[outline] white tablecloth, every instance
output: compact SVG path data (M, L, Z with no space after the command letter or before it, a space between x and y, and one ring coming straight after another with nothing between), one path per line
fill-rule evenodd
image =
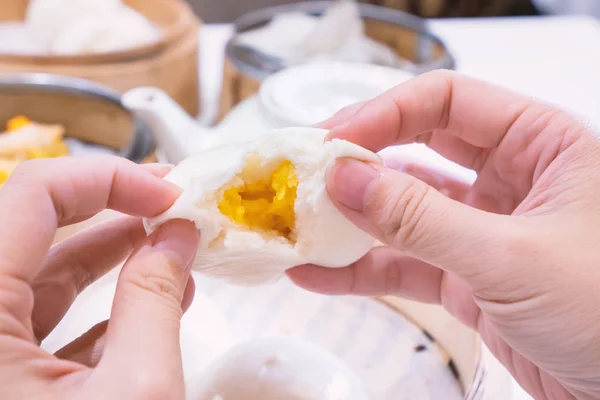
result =
M439 35L449 47L456 59L458 71L508 87L556 104L582 116L595 125L600 125L600 21L589 17L536 17L532 18L497 18L462 20L438 20L429 22L430 29ZM200 36L200 71L202 90L203 113L200 118L204 123L210 121L216 113L221 84L223 51L225 43L232 33L231 25L208 25L202 29ZM524 400L529 398L516 383L512 389L512 400Z

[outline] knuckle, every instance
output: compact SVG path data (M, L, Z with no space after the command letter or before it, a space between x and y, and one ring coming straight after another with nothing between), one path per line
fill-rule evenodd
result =
M528 222L518 217L512 219L512 223L504 225L497 232L494 246L499 255L503 255L517 259L529 258L534 254L542 252L546 253L550 251L551 246L545 246L547 239L545 233L529 226Z
M29 319L34 307L34 294L28 282L22 279L8 275L0 276L0 311L5 313L20 321L25 321ZM0 324L0 331L2 331L2 324Z
M91 269L86 267L85 262L80 258L80 254L68 251L65 247L59 246L54 246L48 254L49 258L55 260L56 265L60 265L59 271L54 267L49 267L40 274L38 276L34 282L35 288L40 288L49 285L58 289L62 288L65 292L72 293L68 298L75 296L80 293L97 279L96 273Z
M131 382L131 387L134 399L145 400L165 400L173 398L173 393L178 391L176 388L176 383L171 381L166 374L155 374L142 371L138 371L132 379Z
M96 280L96 276L91 270L87 268L78 260L73 258L71 259L66 259L63 265L66 272L71 278L67 282L72 285L72 289L76 296L79 292L80 293L90 285Z
M418 241L422 231L422 220L426 210L426 199L429 194L430 187L421 181L415 179L408 181L403 187L393 186L383 199L381 206L380 219L379 224L381 228L383 237L386 242L398 248L408 248Z
M401 262L399 258L393 258L387 266L386 265L384 276L384 293L387 295L406 295L402 291L402 284L404 280L403 271Z
M172 303L173 302L180 303L182 296L182 284L179 278L182 275L181 268L176 260L161 253L154 253L151 259L142 260L142 268L140 268L129 276L129 284L137 290L155 296Z

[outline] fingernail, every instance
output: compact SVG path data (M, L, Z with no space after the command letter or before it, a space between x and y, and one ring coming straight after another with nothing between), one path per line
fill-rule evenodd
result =
M195 226L192 222L184 220L174 220L168 222L159 228L155 233L152 243L152 247L156 250L167 253L171 257L176 260L184 271L191 265L197 251L199 242L199 234Z
M332 196L340 203L348 208L359 212L364 210L366 202L375 183L380 179L381 173L371 165L354 159L345 159L339 161L333 168L330 174Z
M169 189L172 193L173 194L175 199L177 199L183 192L183 188L182 188L174 183L166 181L162 181L169 187Z
M171 182L162 179L175 167L171 164L151 163L141 164L142 168L157 178L160 178L160 184L166 187L170 191L174 201L183 193L183 189L177 185Z
M142 164L141 167L154 175L161 177L163 177L171 171L174 167L175 166L171 164L153 163L148 163L146 164Z
M338 138L339 135L350 127L351 123L350 122L346 122L344 123L336 126L330 130L326 136L325 141L330 141L333 139Z
M171 169L176 165L168 163L153 162L152 163L148 163L140 164L144 167L150 168L155 167L163 167Z

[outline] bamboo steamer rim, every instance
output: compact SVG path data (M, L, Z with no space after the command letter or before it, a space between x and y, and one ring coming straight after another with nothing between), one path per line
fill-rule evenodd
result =
M164 51L171 45L184 36L187 31L197 23L197 19L191 7L187 2L180 0L150 0L171 8L172 8L177 15L176 20L167 26L161 26L162 31L160 39L154 42L133 48L102 53L98 53L75 55L34 55L12 54L0 54L0 63L9 64L52 65L89 65L125 62L159 54ZM128 4L138 12L145 16L143 11Z
M164 52L157 54L153 54L146 58L139 58L131 60L113 60L107 63L95 63L87 65L73 64L59 65L61 64L51 65L60 69L58 74L70 76L82 76L87 79L88 76L99 77L109 77L114 75L116 70L120 74L124 74L147 70L158 64L162 63L164 59L170 59L174 53L179 53L183 48L187 49L192 44L196 45L199 30L202 25L201 21L195 20L193 25L188 26L183 36L176 42L166 47ZM17 72L19 66L30 68L40 66L27 63L16 63L6 64L5 62L4 67L8 66L11 73ZM2 62L0 58L0 73L3 73ZM35 68L35 71L41 71L41 68ZM51 73L57 73L55 69ZM85 70L85 74L80 73Z
M447 341L439 337L445 330L445 324L438 326L432 326L431 323L421 318L423 311L433 308L439 308L439 312L450 315L441 305L421 304L412 301L389 295L372 297L373 300L380 303L393 310L415 326L419 327L425 334L429 336L440 354L445 360L457 379L460 383L464 392L464 400L481 400L484 395L485 372L486 368L483 362L483 343L479 334L462 325L461 322L456 321L465 331L469 331L475 339L473 349L473 365L465 371L464 361L452 356L452 352ZM377 240L373 244L374 247L384 247L385 244ZM416 308L410 304L417 304Z

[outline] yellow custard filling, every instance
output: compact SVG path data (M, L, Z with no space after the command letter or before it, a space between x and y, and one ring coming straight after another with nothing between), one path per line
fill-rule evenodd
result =
M249 163L240 175L243 181L243 185L235 186L224 191L223 196L218 206L221 213L237 223L245 226L252 230L261 230L274 232L288 239L293 231L295 224L295 213L294 209L297 193L298 180L294 166L290 161L284 161L266 178L260 176L260 170Z

